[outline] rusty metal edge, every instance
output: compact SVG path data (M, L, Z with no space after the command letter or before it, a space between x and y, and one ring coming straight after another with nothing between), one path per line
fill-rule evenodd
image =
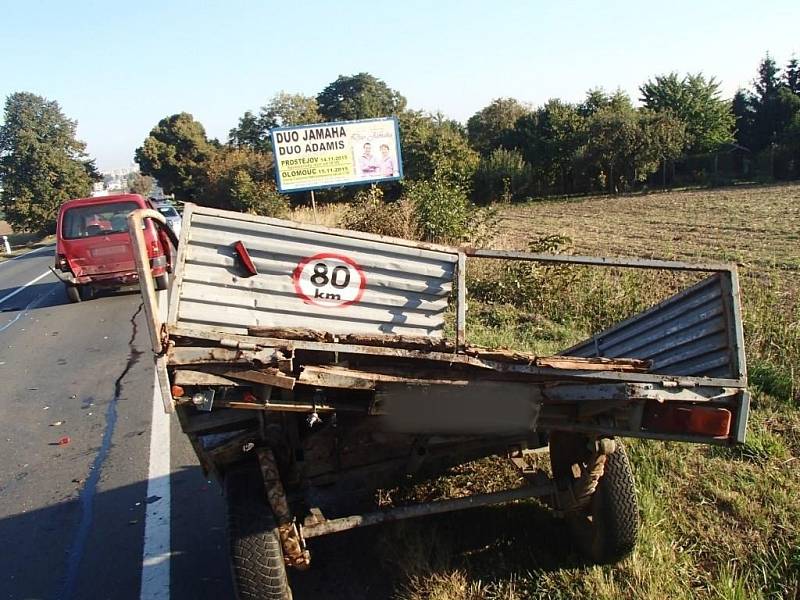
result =
M356 528L374 525L391 521L396 521L423 516L516 501L536 497L552 495L555 491L555 486L551 483L539 485L531 485L520 488L491 493L471 495L466 497L393 508L379 511L324 521L318 524L302 527L303 538L311 538Z
M398 238L318 225L305 224L287 220L222 210L194 205L194 213L224 218L240 220L294 229L327 234L343 237L354 238L403 246L446 253L454 255L453 263L458 252L457 247Z
M685 387L709 386L741 388L745 385L739 380L720 378L694 377L607 371L570 370L539 367L531 365L504 363L496 361L482 360L462 354L416 351L368 346L255 337L237 334L199 330L183 327L168 327L170 336L180 336L198 339L219 341L223 337L239 340L263 346L301 350L312 350L344 354L358 354L427 360L452 364L466 365L500 373L509 373L526 375L557 376L564 379L589 380L605 380L638 383L661 383L666 382Z
M467 257L479 258L521 260L540 262L589 265L598 266L674 270L713 272L729 272L737 268L734 263L711 262L699 263L689 263L678 261L673 261L620 257L596 257L581 255L563 255L496 250L463 248Z

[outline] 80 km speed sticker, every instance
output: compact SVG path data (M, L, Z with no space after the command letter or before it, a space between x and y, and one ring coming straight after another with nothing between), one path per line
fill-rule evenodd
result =
M359 302L364 292L366 281L363 271L355 261L343 255L332 253L320 253L302 260L295 269L292 277L296 293L303 301L314 305L332 308L342 307Z

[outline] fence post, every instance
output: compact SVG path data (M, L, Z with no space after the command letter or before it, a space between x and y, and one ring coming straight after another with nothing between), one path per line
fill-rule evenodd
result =
M4 250L6 254L10 255L11 253L11 248L8 239L7 235L2 235Z

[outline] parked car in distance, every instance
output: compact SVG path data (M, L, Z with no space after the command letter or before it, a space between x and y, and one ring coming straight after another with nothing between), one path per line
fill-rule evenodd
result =
M56 240L55 273L64 282L69 300L75 303L90 297L94 291L100 288L117 288L138 283L138 277L129 235L127 217L131 211L142 208L151 208L149 201L136 194L121 194L110 196L84 198L69 200L60 207L57 223ZM143 230L156 289L166 289L172 260L172 248L166 234L160 230L149 220Z
M166 218L168 226L172 229L176 237L180 237L181 226L182 220L181 216L170 202L162 200L157 200L151 199L151 203L153 204L153 208L162 214Z

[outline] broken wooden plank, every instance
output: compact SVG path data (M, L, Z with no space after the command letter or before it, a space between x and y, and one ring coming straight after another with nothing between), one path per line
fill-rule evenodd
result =
M294 377L290 377L284 374L276 368L266 368L258 370L254 369L239 369L223 365L209 365L205 368L215 374L224 377L244 381L262 384L270 385L284 389L293 389L296 381Z
M558 369L577 370L631 372L645 372L649 370L653 361L627 358L583 357L549 356L544 357L531 353L517 351L500 348L494 349L477 346L471 346L466 349L467 355L484 360L489 360L518 363L541 367Z
M445 352L455 350L455 346L447 341L424 336L409 336L386 334L335 334L311 329L299 328L283 328L260 326L248 327L248 332L250 336L278 338L290 340L351 344L413 350L421 350Z
M293 350L305 350L327 352L341 356L348 355L366 355L401 358L460 365L479 368L485 372L504 375L509 374L534 381L551 380L555 378L567 380L612 381L651 383L673 382L684 387L698 385L707 386L742 387L742 382L736 379L687 376L679 376L649 373L617 372L610 370L595 370L582 369L568 370L502 361L485 360L460 353L425 352L399 349L303 341L282 340L275 338L263 338L234 334L226 334L222 336L218 333L184 326L168 325L169 335L218 342L221 336L247 342L254 342L260 347L277 348L288 352Z
M262 326L252 326L247 328L249 336L264 337L270 337L294 340L316 341L321 342L331 341L331 335L324 332L305 328L286 328Z
M168 361L171 366L201 364L226 363L259 363L267 365L272 365L286 360L284 353L275 348L262 348L256 351L213 347L176 347L170 349L168 356Z
M231 386L235 387L244 385L242 382L215 374L197 370L183 369L175 369L173 380L176 385L212 385Z
M569 370L611 371L618 372L630 372L643 373L648 371L652 366L652 360L647 360L624 358L615 358L593 357L586 358L576 357L552 356L548 357L537 357L534 362L535 366Z
M412 377L380 372L356 370L338 366L304 366L298 379L299 383L315 386L336 388L373 390L378 382L397 382L420 385L442 384L459 385L465 385L469 382L465 379L431 378Z

